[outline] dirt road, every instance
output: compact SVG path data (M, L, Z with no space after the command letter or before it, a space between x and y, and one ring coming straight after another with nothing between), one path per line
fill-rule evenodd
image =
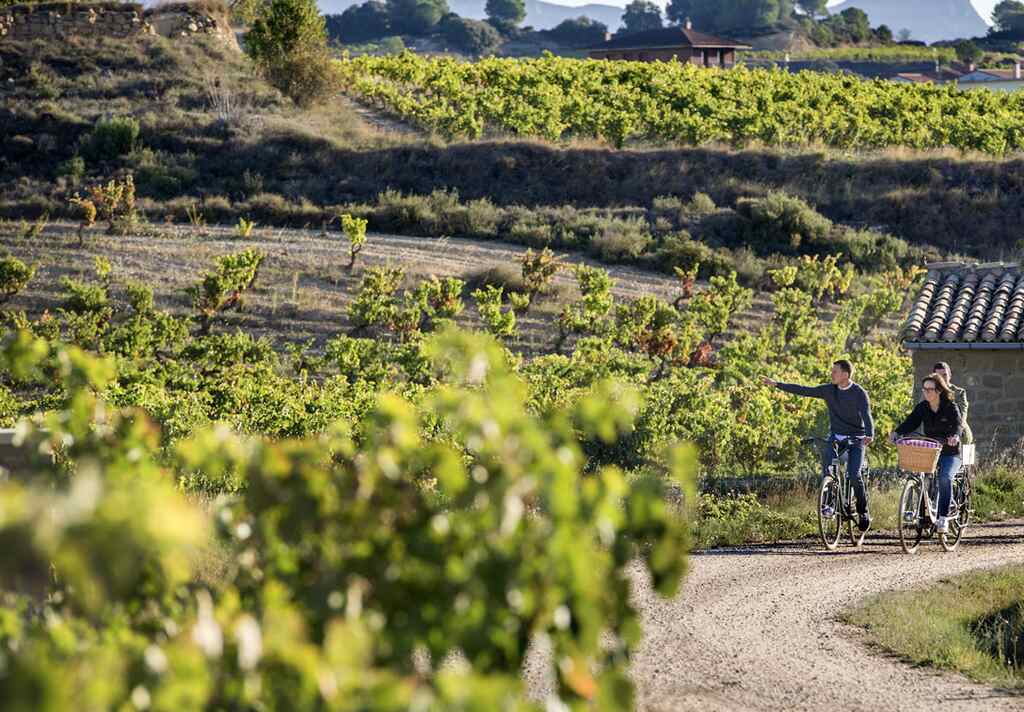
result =
M635 601L641 610L646 636L631 666L638 693L638 709L650 712L700 711L795 710L866 712L957 710L1024 710L1024 697L970 682L963 676L912 666L867 646L861 630L837 621L838 614L871 594L920 586L959 573L1010 563L1024 563L1024 522L973 525L957 552L944 554L935 541L925 541L917 555L903 555L894 536L883 534L871 536L862 550L846 547L832 554L809 542L717 550L694 554L690 573L681 592L673 600L664 600L651 590L643 576L636 576ZM528 664L527 675L532 695L543 700L552 687L543 670L543 649Z
M903 555L895 538L883 534L870 538L862 550L845 549L832 553L806 543L712 551L695 555L684 590L674 600L664 601L642 584L637 587L638 601L644 612L646 638L632 670L639 687L641 708L651 710L902 710L1024 710L1024 696L1009 696L953 675L913 667L867 648L859 631L836 620L836 614L873 593L909 588L965 571L1024 561L1024 522L983 524L970 529L958 551L946 555L934 541L925 543L916 556Z

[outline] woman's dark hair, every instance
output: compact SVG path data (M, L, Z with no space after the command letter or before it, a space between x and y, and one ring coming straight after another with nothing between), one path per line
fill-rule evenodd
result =
M937 373L933 373L922 379L922 387L927 381L932 381L938 390L941 399L944 399L952 401L954 396L945 378L941 375Z

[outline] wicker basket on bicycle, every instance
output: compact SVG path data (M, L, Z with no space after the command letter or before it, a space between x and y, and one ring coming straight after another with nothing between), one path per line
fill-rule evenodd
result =
M900 468L905 471L919 473L930 473L934 471L941 453L942 447L940 443L929 440L910 438L901 440L896 443Z

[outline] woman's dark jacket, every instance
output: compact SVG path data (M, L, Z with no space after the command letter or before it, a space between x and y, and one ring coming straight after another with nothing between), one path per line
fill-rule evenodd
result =
M923 431L925 436L939 440L943 443L942 455L951 455L960 456L961 452L959 445L953 446L946 444L946 439L954 435L962 436L962 419L959 409L952 401L941 398L938 411L933 411L931 407L926 400L922 400L913 410L903 423L896 428L896 433L902 436L910 434L923 425Z

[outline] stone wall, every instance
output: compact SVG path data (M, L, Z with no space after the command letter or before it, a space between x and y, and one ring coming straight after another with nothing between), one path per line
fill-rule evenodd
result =
M1024 349L918 349L912 354L917 384L932 371L932 366L937 362L943 361L949 363L955 384L966 389L969 403L968 420L976 440L979 458L985 459L1024 440ZM921 399L919 386L915 391L915 398Z
M130 3L51 3L16 5L0 9L0 41L30 41L38 39L68 39L74 37L108 37L118 39L147 35L159 35L172 38L187 38L194 35L212 35L237 48L234 34L226 21L199 7L183 3L144 11L141 5Z

